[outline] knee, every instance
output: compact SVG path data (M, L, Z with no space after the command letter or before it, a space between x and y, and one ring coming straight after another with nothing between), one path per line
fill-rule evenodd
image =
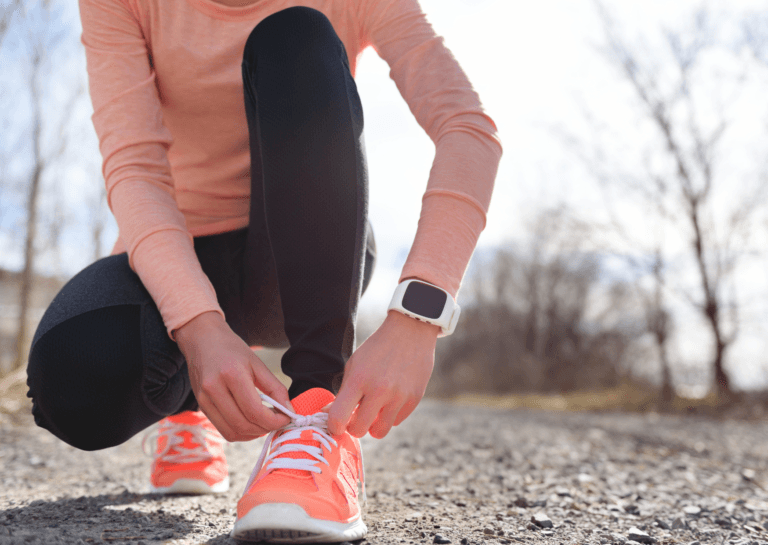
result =
M47 331L34 344L30 353L27 383L29 387L28 397L32 398L35 422L72 446L84 450L97 450L117 445L130 438L123 423L132 417L132 389L138 388L141 377L141 346L137 327L140 307L136 305L122 305L88 312L68 319Z
M271 49L280 52L283 59L292 53L319 51L318 42L332 38L339 40L331 23L327 16L320 11L306 6L294 6L276 12L268 16L258 23L251 32L246 42L243 55L243 60L255 65L257 53Z

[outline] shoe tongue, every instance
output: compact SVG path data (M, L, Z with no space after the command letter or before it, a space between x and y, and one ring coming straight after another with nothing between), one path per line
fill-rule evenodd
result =
M292 400L291 402L296 414L307 416L318 412L324 407L336 399L334 394L327 390L322 388L314 388L304 392Z
M291 401L295 413L301 415L305 416L317 413L324 407L333 401L335 397L331 392L322 388L313 388L302 393ZM312 438L312 433L309 429L302 432L302 438L286 442L281 444L302 444L312 446L320 446L320 443ZM273 470L273 473L293 475L303 477L311 477L311 472L295 469L281 468ZM310 459L315 459L306 452L288 452L279 457L299 459L301 458Z
M184 412L166 417L164 421L171 424L194 426L201 426L213 432L215 428L202 411L184 411ZM192 449L201 446L206 446L198 443L191 432L185 430L175 433L182 438L183 442L177 445L185 449ZM158 440L158 449L161 450L165 447L165 442L167 438L163 437ZM171 447L168 453L177 454L180 452L174 447Z

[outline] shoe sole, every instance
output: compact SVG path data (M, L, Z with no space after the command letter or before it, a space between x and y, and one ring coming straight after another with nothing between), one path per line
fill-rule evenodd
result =
M230 486L229 477L226 477L223 481L210 485L204 481L195 479L178 479L170 487L156 487L150 484L150 489L151 493L160 494L217 494L227 492Z
M237 520L230 535L233 539L252 542L267 541L277 543L322 543L348 541L360 539L366 535L368 529L360 517L348 523L329 521L310 517L300 505L286 503L273 503L256 506L244 516Z

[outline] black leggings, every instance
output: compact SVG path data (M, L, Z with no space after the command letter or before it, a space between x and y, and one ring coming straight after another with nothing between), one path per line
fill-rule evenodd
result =
M369 282L374 267L375 247L367 215L368 183L363 138L363 112L344 46L325 15L309 7L290 7L264 18L251 33L244 48L242 71L251 156L251 200L248 228L194 239L194 247L202 268L212 283L231 329L252 346L289 347L282 359L282 371L292 379L289 394L292 398L314 386L337 392L344 368L355 347L355 325L358 301ZM87 267L66 284L48 308L33 338L28 367L28 385L36 423L71 445L88 451L117 445L166 416L199 408L190 385L185 359L168 334L158 309L136 274L130 268L125 254L104 258Z

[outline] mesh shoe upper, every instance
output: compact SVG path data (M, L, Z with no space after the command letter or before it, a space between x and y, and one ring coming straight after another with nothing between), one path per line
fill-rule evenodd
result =
M297 413L292 413L266 396L262 397L292 418L292 423L268 436L262 454L246 487L245 493L238 503L238 518L245 516L250 510L259 505L273 503L288 503L300 505L310 517L329 521L348 522L361 516L358 494L358 482L364 483L361 451L359 441L346 432L339 436L331 436L327 428L327 414L319 411L334 400L333 393L317 387L304 393L291 401Z
M187 411L176 415L168 417L160 421L157 431L157 447L154 453L151 480L152 486L156 488L169 488L179 479L200 480L211 486L225 480L229 476L224 449L224 439L213 425L201 411Z

